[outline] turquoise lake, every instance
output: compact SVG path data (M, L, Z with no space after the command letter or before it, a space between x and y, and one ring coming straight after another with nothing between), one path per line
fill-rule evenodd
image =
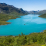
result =
M46 30L46 19L44 18L37 17L40 15L34 14L27 14L29 15L19 16L22 18L11 19L6 22L11 22L11 24L5 25L0 25L0 35L3 36L12 35L16 36L22 33L26 35L27 35L34 32L38 33L39 32L43 32L41 31ZM25 24L25 25L24 26L24 24Z

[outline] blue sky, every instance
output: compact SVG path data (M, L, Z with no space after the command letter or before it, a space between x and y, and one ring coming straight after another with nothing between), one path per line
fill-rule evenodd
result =
M18 8L23 8L23 9L28 11L37 10L46 10L46 0L0 0L0 3L6 3L14 6Z

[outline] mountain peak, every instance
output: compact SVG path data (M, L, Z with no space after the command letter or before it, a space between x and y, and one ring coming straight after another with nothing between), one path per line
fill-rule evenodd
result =
M5 3L0 3L0 11L4 13L7 13L8 14L13 12L21 14L25 14L26 13L21 7L20 9L13 6L14 5L9 5Z

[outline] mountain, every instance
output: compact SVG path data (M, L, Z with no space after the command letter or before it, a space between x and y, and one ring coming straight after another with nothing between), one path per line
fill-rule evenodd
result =
M10 19L15 19L19 17L21 16L19 15L24 15L28 13L29 12L25 11L21 8L17 8L12 5L9 5L5 3L0 3L0 25L5 25L9 24L9 22L5 22Z
M37 13L39 14L46 14L46 10L42 10Z
M33 14L46 14L46 10L40 10L42 11L37 10L39 11L28 11L28 13Z
M22 14L26 14L28 13L21 8L17 8L12 5L9 5L5 3L0 3L0 13L12 14L18 15Z
M28 13L33 14L38 14L39 10L37 11L28 11Z

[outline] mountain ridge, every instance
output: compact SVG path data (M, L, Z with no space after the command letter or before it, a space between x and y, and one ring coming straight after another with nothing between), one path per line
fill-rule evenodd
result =
M5 3L0 3L0 13L4 13L8 14L13 12L18 13L15 15L20 14L26 14L28 13L21 8L17 8L12 5L9 5Z

